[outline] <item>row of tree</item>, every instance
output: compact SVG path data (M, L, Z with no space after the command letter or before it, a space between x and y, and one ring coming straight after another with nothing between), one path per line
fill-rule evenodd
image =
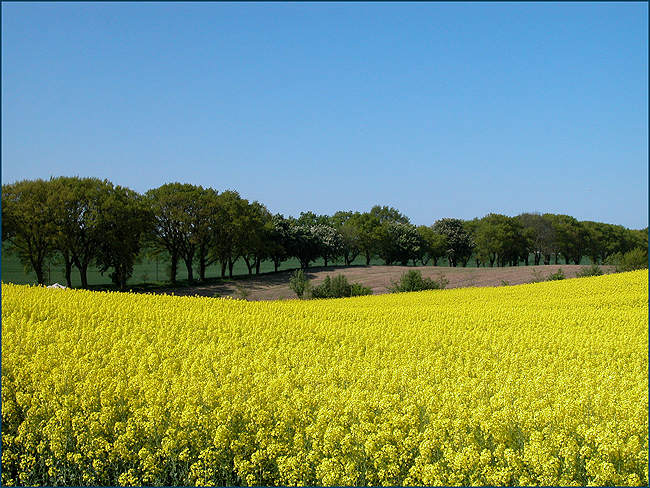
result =
M611 255L640 247L647 250L647 230L631 230L620 226L595 222L583 222L566 215L526 213L513 217L496 214L465 221L453 218L440 219L430 226L414 226L405 215L392 207L376 206L367 212L340 211L331 216L304 212L297 218L272 213L261 203L244 199L235 191L218 192L211 188L179 183L165 184L142 195L108 181L92 178L60 177L47 180L28 180L2 186L2 239L36 275L39 283L45 282L44 264L54 254L61 255L69 286L73 267L78 268L83 288L88 286L87 273L89 266L94 265L103 273L109 271L112 279L121 289L125 287L137 257L143 250L167 256L170 262L170 281L175 283L179 264L186 267L189 281L193 281L195 268L201 280L205 280L207 267L216 263L220 266L222 276L232 276L234 262L242 258L250 274L259 272L262 261L271 260L277 272L282 262L295 256L304 269L320 257L326 265L341 259L348 265L362 255L368 265L375 256L389 264L436 264L445 257L451 266L466 266L472 257L478 266L528 265L531 256L535 265L561 259L578 264L585 255L595 263L603 262Z

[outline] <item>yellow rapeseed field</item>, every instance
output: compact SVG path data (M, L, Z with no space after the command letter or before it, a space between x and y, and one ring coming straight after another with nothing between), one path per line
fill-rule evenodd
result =
M196 485L648 485L648 271L638 272L508 287L461 289L319 301L250 302L237 300L107 293L2 285L2 484Z

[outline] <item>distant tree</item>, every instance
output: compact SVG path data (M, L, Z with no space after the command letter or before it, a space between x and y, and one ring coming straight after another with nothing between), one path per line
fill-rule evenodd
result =
M637 248L648 249L648 226L644 229L636 230L628 230L630 238L630 250Z
M575 264L580 264L581 259L589 246L587 228L573 217L566 215L554 215L551 220L555 233L557 246L557 250L565 259L567 265L572 259Z
M291 232L290 251L291 255L296 257L299 261L302 269L307 269L310 263L319 257L321 253L321 244L314 230L314 226L300 224L296 219L289 219Z
M472 254L474 243L471 237L465 228L462 220L453 218L444 218L435 222L433 228L435 232L446 237L447 248L445 253L451 266L456 267L459 262L466 264Z
M318 215L311 211L302 212L297 220L298 224L306 226L327 225L331 225L330 218L326 215Z
M388 222L396 222L400 223L409 224L410 222L408 218L396 209L392 207L375 205L372 208L369 213L371 216L376 217L381 224Z
M228 190L221 193L218 197L218 205L220 208L220 225L214 229L215 237L213 242L212 257L221 264L221 276L226 277L226 268L231 278L233 275L234 262L239 258L240 243L244 229L240 218L244 212L244 207L249 203L241 198L237 191Z
M342 253L344 248L344 244L342 236L334 227L328 224L319 224L311 227L313 233L317 240L319 248L319 255L324 259L324 266L328 266L329 261L335 261Z
M203 188L191 184L169 183L146 192L145 196L155 220L152 243L156 247L167 250L171 258L170 281L175 284L176 279L178 260L182 259L186 265L188 281L193 282L193 263L200 237L197 231L197 225L201 217L200 205Z
M274 264L274 270L277 272L281 263L290 257L291 247L291 228L290 223L282 214L277 214L272 217L271 228L269 235L269 256Z
M156 224L148 204L145 199L132 190L119 186L115 186L109 190L101 202L101 206L98 216L97 229L102 238L101 242L98 248L97 263L101 274L112 268L110 276L113 282L121 289L125 289L128 278L132 275L134 263L143 243L145 235L150 232Z
M88 288L87 270L92 261L96 259L99 247L103 237L100 233L98 226L102 202L114 186L107 180L102 180L95 178L59 177L51 180L53 204L52 209L55 216L57 231L57 247L64 260L65 272L67 285L71 288L71 270L73 264L78 268L82 287Z
M360 251L364 256L365 258L366 265L370 265L372 256L376 254L378 249L380 237L380 231L381 225L379 217L368 212L359 215L357 222L359 232L358 243Z
M397 262L407 266L409 260L415 260L420 256L422 244L421 238L416 227L410 224L396 221L386 221L381 226L382 237L380 241L379 256L384 260L387 265Z
M463 221L463 226L469 235L471 239L475 244L473 255L476 263L477 268L481 266L481 264L485 265L485 257L480 254L477 250L476 246L477 238L477 233L481 223L481 219L477 218L472 219Z
M2 186L2 240L11 243L11 252L15 252L25 268L33 270L39 284L45 284L44 261L53 256L56 248L57 231L53 209L53 195L51 182L40 179L35 180L25 180Z
M534 255L534 264L538 266L544 257L544 264L550 264L550 258L554 251L555 235L554 229L550 220L537 213L523 213L516 217L523 227L524 235L526 239L528 250Z
M272 216L265 206L256 201L249 203L244 199L244 204L241 208L241 213L237 219L237 223L239 234L237 241L240 254L244 260L250 276L254 268L259 275L261 262L269 256L272 246L270 242L270 236L273 229Z
M193 233L193 237L196 243L196 258L198 262L199 280L206 281L206 271L209 266L218 260L211 251L216 245L216 239L224 232L225 212L219 202L219 195L217 191L211 188L199 190L198 198L197 211L195 215L195 228Z
M436 266L439 258L444 256L447 248L446 238L445 236L434 231L433 226L426 226L422 225L417 227L417 230L420 235L421 243L420 259L423 265L426 265L430 259L433 260L433 265Z
M341 253L347 267L357 258L361 251L361 214L358 212L344 212L340 211L335 213L331 219L332 224L340 234L342 238L342 248Z
M513 265L517 265L520 257L524 257L527 253L527 244L522 225L518 219L500 214L491 213L480 219L475 238L476 249L479 256L485 261L489 261L492 267L496 261L498 265L503 266L507 264Z
M311 256L311 251L314 244L318 249L317 254L308 261L312 261L319 257L323 257L325 266L327 266L330 260L335 259L340 255L342 248L342 240L340 234L335 230L331 224L330 218L326 215L318 215L310 211L308 212L302 212L297 220L297 224L302 230L300 234L302 236L303 250L302 256ZM305 239L308 234L310 239Z

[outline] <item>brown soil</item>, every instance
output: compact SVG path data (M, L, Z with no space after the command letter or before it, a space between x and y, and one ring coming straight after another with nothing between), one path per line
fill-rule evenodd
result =
M309 268L306 275L314 284L318 284L328 275L344 274L350 282L359 282L373 290L373 294L385 294L391 283L398 280L405 271L416 269L420 270L423 276L436 279L443 275L448 281L446 288L477 287L512 285L527 283L533 281L533 274L535 270L545 277L561 268L567 278L573 278L584 266L574 265L542 265L538 266L523 266L499 268L475 268L422 266L418 267L392 266L338 266ZM174 288L166 289L163 293L178 295L221 296L227 296L252 300L272 300L297 298L295 293L291 291L288 285L292 271L281 272L259 275L224 282L220 284L198 285L191 287ZM613 272L614 266L600 266L605 273Z

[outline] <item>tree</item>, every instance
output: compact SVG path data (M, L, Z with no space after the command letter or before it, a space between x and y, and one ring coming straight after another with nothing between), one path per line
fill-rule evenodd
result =
M437 266L438 259L444 255L447 247L446 237L443 235L435 232L432 226L426 226L422 225L417 227L417 230L420 235L421 245L420 259L423 265L426 265L431 258L433 261L433 265Z
M51 180L54 203L53 208L57 230L57 248L60 252L64 260L67 285L71 286L71 273L72 263L79 269L81 284L83 288L88 288L87 270L92 261L96 258L102 238L98 228L99 214L102 202L107 196L113 185L107 180L102 180L95 178L61 177Z
M397 222L406 224L410 223L409 219L395 208L387 206L383 206L375 205L369 212L371 216L376 217L379 221L379 223L392 222Z
M474 247L474 243L464 226L462 220L453 218L444 218L435 222L433 228L436 233L442 234L446 238L447 248L445 253L451 266L456 267L459 262L466 264L471 256Z
M476 248L479 258L485 262L489 261L492 267L496 261L499 266L512 265L517 265L520 257L524 256L527 252L526 239L523 231L523 227L518 219L499 214L491 213L480 219L476 232L475 240Z
M381 225L379 218L369 212L361 214L358 218L357 223L359 229L358 244L360 251L365 256L366 266L370 265L372 256L377 253L379 236L379 232Z
M329 261L334 261L342 254L344 246L343 239L341 235L333 226L325 224L319 224L311 227L313 233L318 243L320 257L322 257L324 261L324 266L328 266Z
M556 238L557 251L564 256L567 265L571 259L575 264L579 264L588 247L588 234L586 229L576 218L566 215L552 215L551 220L555 232Z
M186 264L188 281L193 282L193 263L199 237L197 231L197 222L200 218L199 206L203 189L190 184L169 183L148 191L145 195L153 215L155 223L152 242L154 246L165 250L169 253L171 262L170 281L176 283L178 260L182 259Z
M98 213L97 229L102 238L98 248L97 263L101 274L113 268L110 276L113 282L121 289L125 289L127 280L132 274L134 264L146 234L152 231L155 225L154 217L145 199L130 189L118 186L114 187L111 187L101 202L101 207Z
M271 229L268 237L269 241L268 254L274 264L274 270L277 272L281 263L290 257L291 241L291 229L289 221L280 214L276 214L272 217L271 224Z
M535 265L539 265L543 257L545 265L550 264L550 256L554 253L555 232L550 219L544 217L538 213L523 213L516 217L523 227L524 235L526 237L528 250L533 253Z
M246 231L242 227L240 219L244 212L244 207L249 203L240 197L239 192L228 190L221 193L218 197L218 204L221 209L221 214L220 225L213 230L215 234L213 244L212 254L215 260L219 262L221 266L221 276L225 278L226 272L226 268L228 268L229 276L233 277L233 269L234 263L239 257L239 251L241 248L242 232Z
M40 285L45 283L44 262L54 254L57 242L57 231L53 209L53 200L52 183L41 179L35 180L25 180L2 186L2 241L8 241L12 246L12 252L16 252L24 268L33 270Z
M344 259L345 265L348 266L355 260L361 251L360 240L361 242L361 214L358 212L347 212L339 211L334 214L331 219L332 224L340 234L342 238L342 248L341 253Z
M272 217L265 206L256 201L249 204L246 200L242 200L241 212L235 221L237 226L238 232L237 247L238 245L238 254L242 256L248 269L249 275L252 275L253 267L259 275L261 261L267 258L270 249L269 240L269 236L272 230Z
M225 219L224 210L219 203L219 195L217 191L210 188L199 190L199 201L197 206L196 221L196 227L194 233L194 238L197 244L197 254L199 277L200 281L205 281L206 277L206 268L217 261L215 254L210 252L212 248L216 246L215 240L217 236L223 233L223 229Z
M314 231L314 226L300 224L297 219L291 218L289 220L291 236L290 245L290 254L298 259L302 269L307 269L310 263L319 257L321 250L321 245L319 240Z
M396 221L387 221L381 225L381 235L379 255L388 266L394 262L399 262L403 265L408 265L409 260L416 260L420 255L422 243L420 236L415 226L409 224Z

